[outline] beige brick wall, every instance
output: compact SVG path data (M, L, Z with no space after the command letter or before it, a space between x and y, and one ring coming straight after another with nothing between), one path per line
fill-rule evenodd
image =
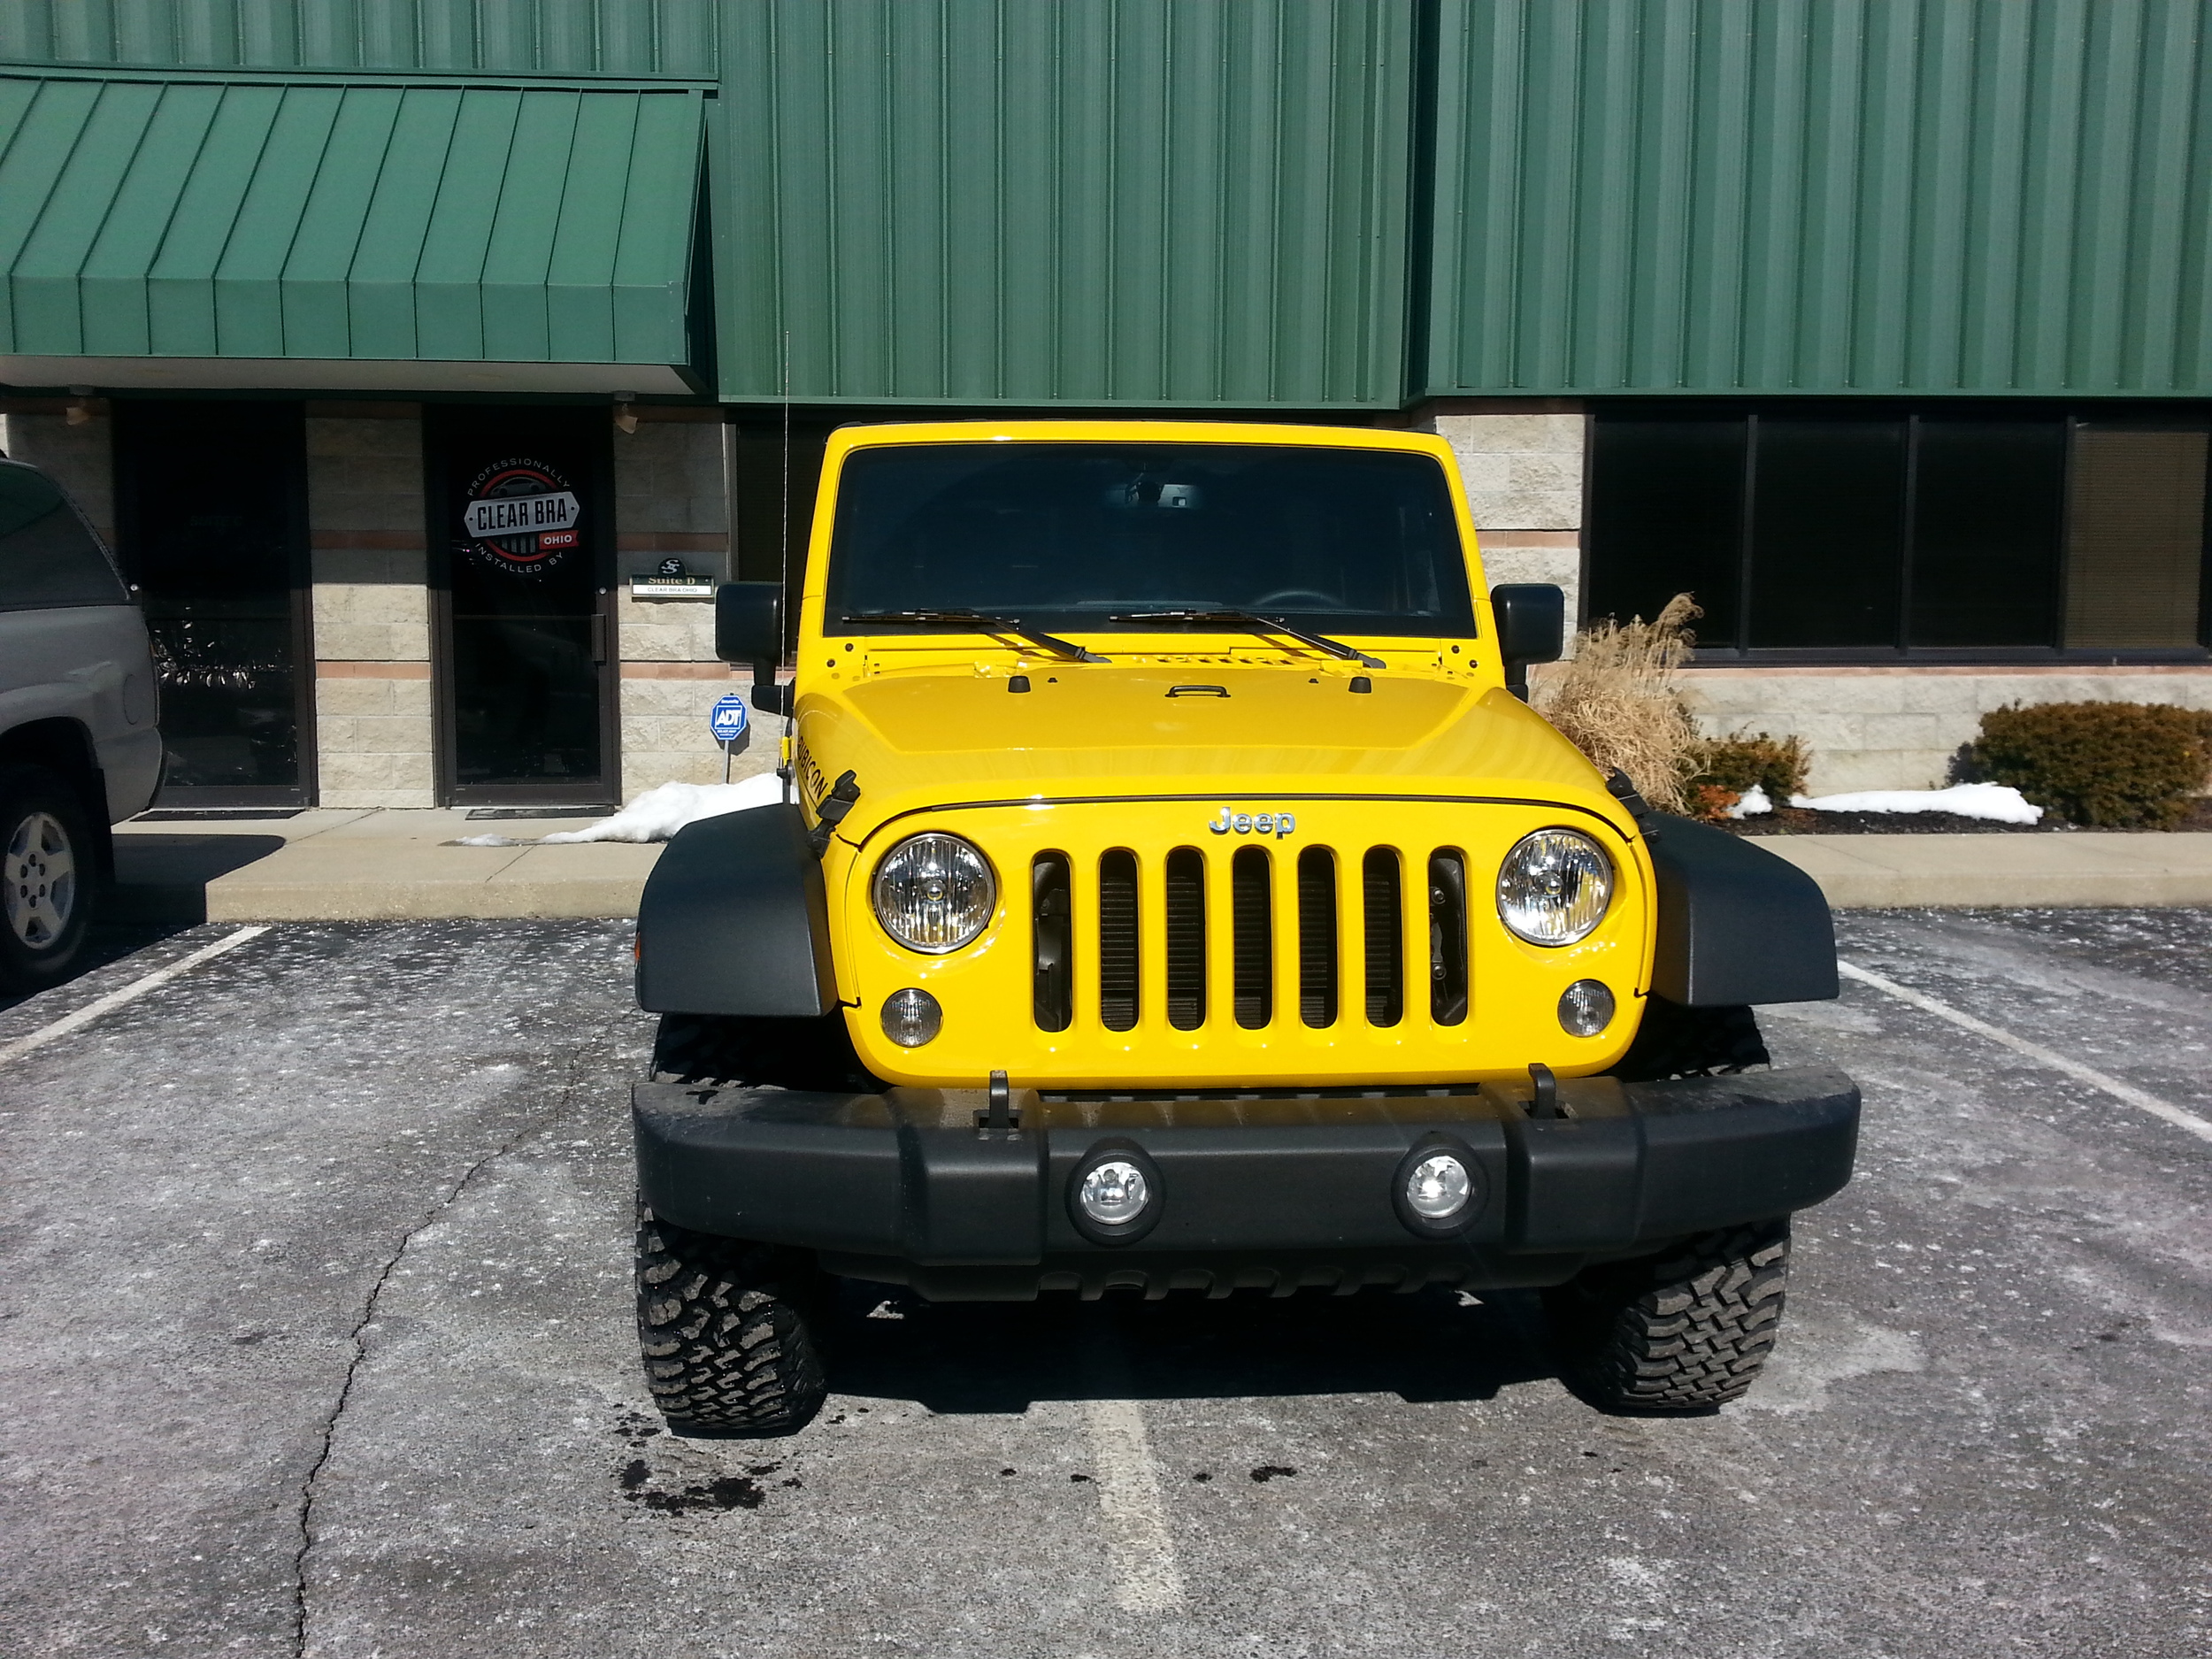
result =
M1578 616L1586 419L1580 412L1431 413L1416 424L1445 438L1453 449L1477 526L1486 581L1493 587L1508 582L1549 582L1565 590L1570 619Z
M316 717L319 801L325 805L351 807L427 807L435 803L434 732L421 432L419 409L406 404L309 404L306 429L314 651L318 663Z
M1916 666L1799 669L1763 666L1694 669L1683 676L1686 696L1704 732L1714 736L1760 732L1799 736L1812 749L1811 794L1940 787L1949 780L1954 757L1976 733L1982 713L2009 704L2108 700L2169 703L2212 710L2212 666L2038 668L2008 671Z
M728 575L731 515L728 433L718 410L641 408L636 432L613 434L618 555L618 635L623 667L619 695L622 792L626 801L664 781L718 782L724 759L707 726L707 714L718 696L749 686L749 677L733 674L714 657L713 604L701 601L633 601L627 590L629 576L652 574L662 557L680 557L689 570L719 581ZM774 767L778 733L754 729L734 760L733 779Z
M0 413L0 449L11 458L39 466L63 486L111 548L117 543L112 426L105 400L88 400L89 419L76 426L69 425L63 403L42 398Z

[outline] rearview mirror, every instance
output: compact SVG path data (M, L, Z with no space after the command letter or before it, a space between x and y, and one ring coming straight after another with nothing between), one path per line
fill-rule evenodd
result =
M778 685L775 673L783 656L783 588L780 582L744 581L723 583L716 593L716 651L721 659L734 665L751 665L755 673L750 700L755 707L774 713L789 714L790 687Z
M1550 584L1505 584L1492 589L1491 598L1509 688L1525 703L1528 694L1526 670L1529 664L1557 661L1563 654L1564 642L1564 594L1559 587Z

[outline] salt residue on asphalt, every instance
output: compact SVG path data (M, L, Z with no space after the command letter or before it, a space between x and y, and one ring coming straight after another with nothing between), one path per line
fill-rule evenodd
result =
M725 785L697 785L672 781L646 791L615 815L579 830L560 832L542 836L540 844L614 841L641 843L666 841L691 822L742 810L781 802L782 782L771 772Z
M2039 823L2045 809L2027 802L2016 788L1988 783L1968 783L1936 790L1898 790L1849 793L1815 797L1792 796L1791 806L1819 811L1885 813L1939 812L1990 821L2019 824Z

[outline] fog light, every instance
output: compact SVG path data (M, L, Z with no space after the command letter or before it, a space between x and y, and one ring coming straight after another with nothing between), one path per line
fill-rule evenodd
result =
M1085 1174L1078 1187L1078 1202L1085 1215L1100 1226L1124 1227L1141 1215L1151 1195L1143 1171L1126 1160L1114 1159L1096 1164Z
M1560 1023L1566 1033L1581 1038L1598 1035L1609 1025L1616 1010L1615 996L1602 982L1586 979L1571 984L1561 995L1557 1011Z
M1405 1196L1408 1206L1417 1215L1431 1221L1446 1221L1456 1216L1468 1205L1472 1181L1466 1165L1453 1154L1440 1152L1430 1155L1415 1165L1406 1179Z
M926 990L910 987L896 991L885 1000L880 1015L882 1030L892 1041L902 1047L913 1048L926 1044L941 1033L943 1011L938 1001Z

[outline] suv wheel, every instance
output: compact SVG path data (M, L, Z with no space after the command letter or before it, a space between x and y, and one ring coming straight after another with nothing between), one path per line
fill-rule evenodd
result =
M1627 1081L1655 1081L1678 1077L1736 1073L1771 1064L1752 1008L1746 1006L1686 1007L1655 995L1647 998L1640 1025L1629 1050L1609 1073Z
M1672 1413L1709 1410L1741 1396L1756 1379L1774 1344L1784 1302L1790 1238L1789 1221L1785 1218L1703 1234L1657 1256L1594 1267L1544 1295L1554 1348L1568 1384L1592 1404L1615 1411Z
M80 955L88 933L97 886L97 871L91 833L81 801L62 778L45 768L26 765L0 766L0 983L27 990L40 989L65 977Z
M641 1204L637 1240L638 1325L648 1383L672 1431L703 1437L765 1437L796 1432L817 1412L827 1391L818 1338L828 1304L824 1279L807 1255L691 1232L660 1220Z

